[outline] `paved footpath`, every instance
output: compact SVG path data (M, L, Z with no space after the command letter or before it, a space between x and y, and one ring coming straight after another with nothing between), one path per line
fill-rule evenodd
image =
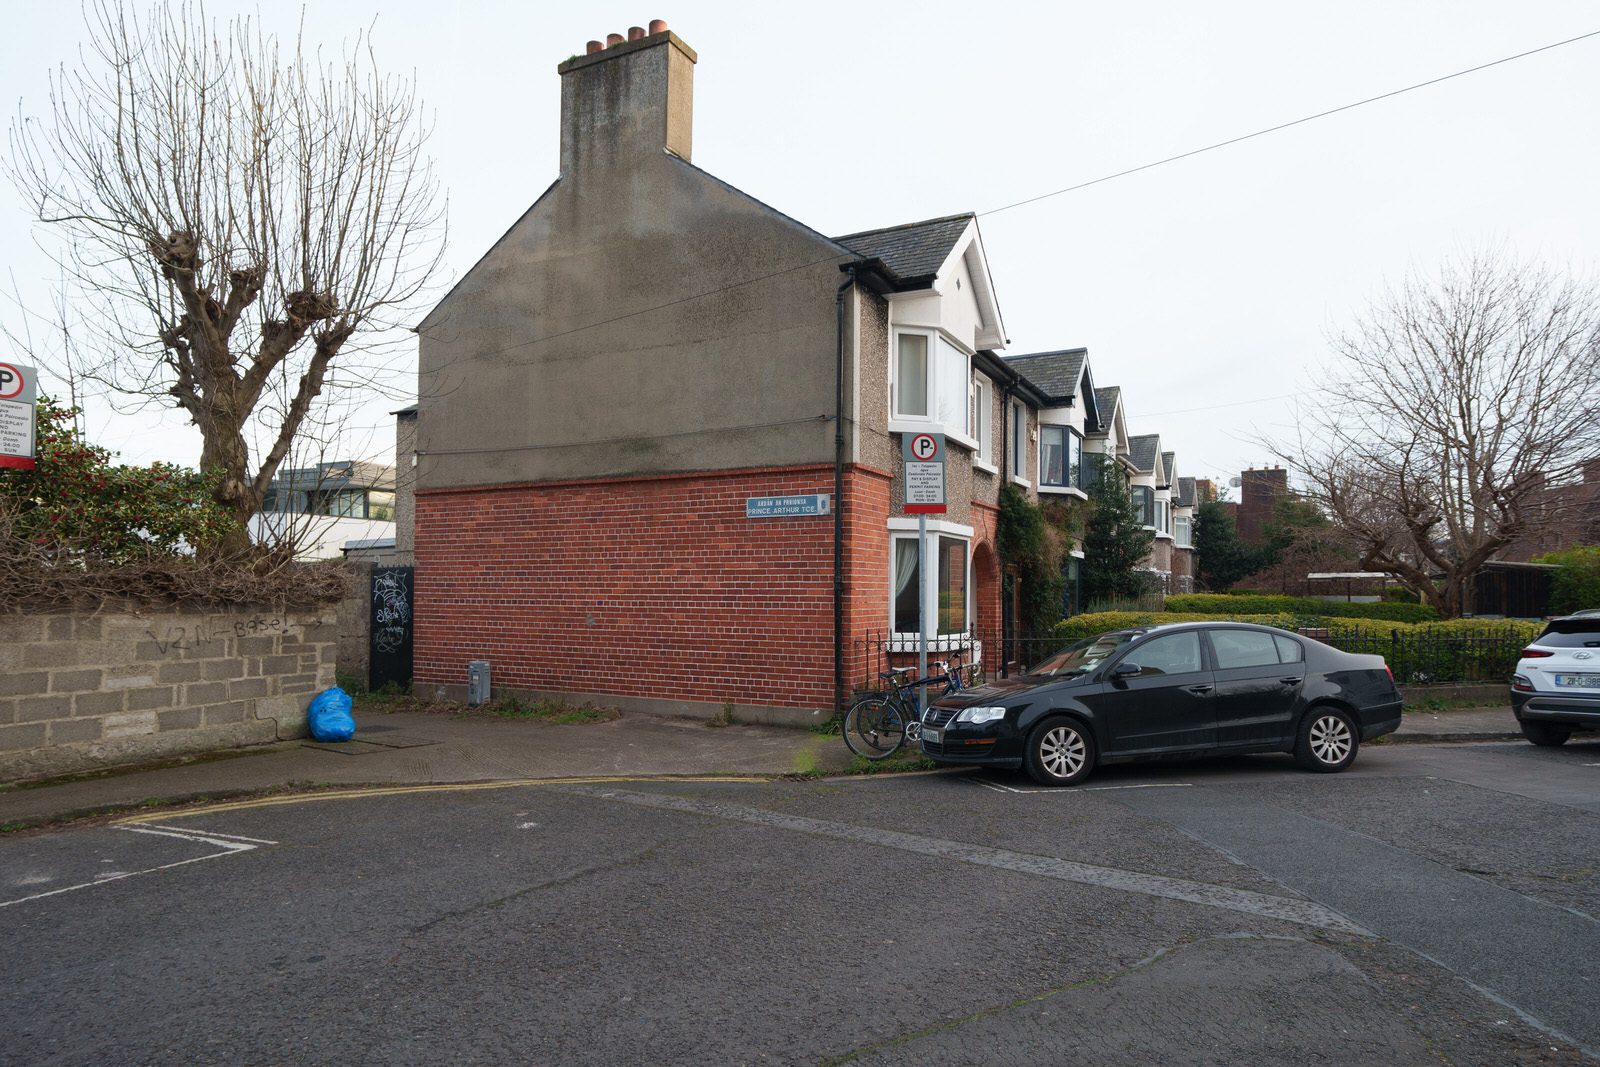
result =
M0 790L0 825L15 822L35 823L144 804L283 788L323 785L417 784L599 776L639 777L713 774L768 775L842 771L851 758L838 738L796 729L740 725L714 728L697 721L629 715L607 723L560 726L528 721L417 712L357 712L357 739L339 745L288 741L172 766L111 771L104 775ZM1521 738L1509 707L1409 714L1387 743L1508 740Z

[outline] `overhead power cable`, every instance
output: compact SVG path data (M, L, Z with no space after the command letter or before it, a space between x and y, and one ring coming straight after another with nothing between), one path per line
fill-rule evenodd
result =
M1266 128L1112 173L1070 186L976 213L976 217L986 217L1138 173L1371 104L1600 36L1599 29L1477 65ZM742 287L831 262L847 262L861 257L853 253L842 253L809 261L647 307L623 313L567 330L559 331L491 350L475 353L473 358L488 358L723 293Z

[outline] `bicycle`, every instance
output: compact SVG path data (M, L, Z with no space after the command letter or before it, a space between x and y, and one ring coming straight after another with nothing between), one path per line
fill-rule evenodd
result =
M915 673L915 667L896 668L879 674L879 678L890 686L890 691L870 694L855 701L843 716L842 731L846 745L853 754L875 761L894 755L908 741L919 742L921 726L916 700L908 695L923 687L943 683L945 687L939 695L946 695L966 689L975 676L976 666L964 667L961 663L966 650L956 649L948 661L935 661L939 672L920 679L907 679L906 675Z

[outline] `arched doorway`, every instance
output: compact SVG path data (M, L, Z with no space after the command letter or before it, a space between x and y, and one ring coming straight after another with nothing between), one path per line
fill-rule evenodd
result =
M1001 665L1002 612L999 562L991 542L983 540L974 547L972 563L973 583L973 618L971 623L976 639L982 645L985 671L989 673L997 671Z

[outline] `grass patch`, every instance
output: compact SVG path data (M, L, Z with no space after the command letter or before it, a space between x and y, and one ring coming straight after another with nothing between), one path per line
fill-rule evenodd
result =
M1428 697L1418 700L1404 702L1403 711L1408 712L1426 711L1433 712L1506 707L1509 703L1509 696L1502 699L1488 700L1480 698L1463 697L1453 698Z
M503 718L540 721L560 725L571 725L610 721L620 717L620 712L614 708L597 707L589 704L579 705L556 699L547 699L535 701L524 701L509 695L485 707L488 714Z
M919 754L907 754L904 750L894 756L878 760L870 760L856 755L849 766L844 769L842 773L852 775L867 775L938 770L938 764L933 760Z

